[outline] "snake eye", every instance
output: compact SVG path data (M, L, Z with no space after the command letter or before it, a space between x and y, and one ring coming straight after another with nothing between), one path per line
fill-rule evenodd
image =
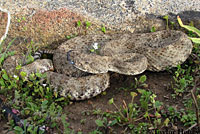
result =
M70 52L74 51L73 50L69 50L67 53L67 60L70 64L74 65L75 64L70 58Z
M70 64L74 65L74 62L72 61L70 61Z

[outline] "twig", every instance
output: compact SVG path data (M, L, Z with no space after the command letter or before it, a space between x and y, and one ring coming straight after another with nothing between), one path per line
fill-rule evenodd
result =
M187 129L183 131L186 132L197 126L197 123L194 124L190 127Z
M10 12L4 9L3 10L0 6L0 11L5 12L6 12L8 16L7 23L6 30L3 36L1 37L0 42L0 47L3 41L4 41L7 36L9 29L11 18Z
M197 122L198 127L199 125L199 114L198 105L196 99L194 95L193 90L191 90L192 99L193 99L195 106L196 114Z
M195 105L196 115L198 128L199 126L200 128L199 123L199 109L198 111L199 107L198 109L198 104L195 96L194 93L196 90L197 83L198 79L196 79L195 82L195 84L192 90L190 91L192 96L193 101Z
M136 122L146 117L143 116L139 118L134 120L134 122Z
M124 106L123 104L124 109L128 109L128 108L125 101L123 99ZM126 114L128 115L126 115L129 120L129 117L128 110Z

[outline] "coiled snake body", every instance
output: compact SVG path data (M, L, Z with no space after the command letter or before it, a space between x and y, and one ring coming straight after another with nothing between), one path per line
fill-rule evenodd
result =
M53 62L48 59L39 59L30 64L23 66L21 70L26 72L29 74L34 71L47 72L47 78L52 86L63 96L69 95L72 100L82 100L90 98L99 94L107 88L109 87L109 71L127 75L138 75L146 70L155 71L161 71L178 65L186 60L191 53L192 49L192 43L183 32L171 30L171 31L164 30L152 33L134 34L118 34L90 35L78 36L67 41L60 45L57 49L53 51ZM15 55L6 59L3 66L8 72L12 72L18 63L19 55ZM53 67L57 72L50 71Z

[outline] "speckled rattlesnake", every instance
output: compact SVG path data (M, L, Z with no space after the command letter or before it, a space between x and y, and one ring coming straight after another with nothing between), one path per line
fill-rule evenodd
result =
M167 68L174 67L185 61L192 51L192 43L183 32L173 30L169 31L165 30L152 33L134 34L118 34L90 35L78 36L67 41L60 45L57 49L53 51L53 62L48 59L39 59L28 65L22 66L22 71L28 72L28 74L33 71L38 70L42 72L47 71L47 79L54 88L59 91L60 95L65 96L70 95L72 100L82 100L90 98L99 94L109 86L109 76L108 71L116 72L121 74L132 75L140 74L146 70L157 71L161 71ZM15 55L6 59L3 66L9 72L13 72L21 56ZM48 71L54 67L57 72Z

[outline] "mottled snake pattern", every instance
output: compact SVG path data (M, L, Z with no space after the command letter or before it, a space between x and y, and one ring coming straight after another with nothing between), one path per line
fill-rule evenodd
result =
M164 30L151 33L144 33L140 34L130 33L88 35L84 35L73 38L63 43L56 49L51 51L53 55L53 60L45 59L36 59L33 63L23 66L21 70L28 73L39 71L40 72L46 72L51 86L62 96L70 96L70 100L81 100L88 99L97 95L109 87L110 81L109 71L127 75L135 75L140 74L146 70L155 71L162 71L168 68L175 67L185 61L191 53L192 49L192 44L187 35L182 32L173 30ZM12 73L22 57L21 55L14 55L6 59L3 66L8 72Z

